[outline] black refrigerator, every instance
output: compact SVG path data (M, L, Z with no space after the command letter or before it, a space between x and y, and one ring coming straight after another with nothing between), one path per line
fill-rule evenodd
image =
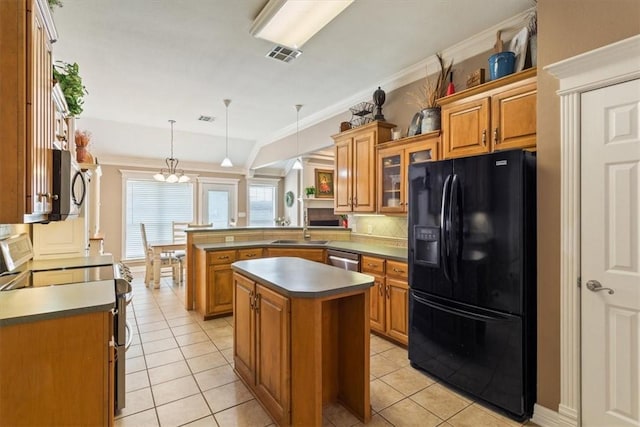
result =
M409 278L410 286L409 309L409 357L411 364L446 383L494 406L513 418L521 420L531 416L535 400L536 382L536 216L535 153L513 150L466 158L414 164L409 167Z

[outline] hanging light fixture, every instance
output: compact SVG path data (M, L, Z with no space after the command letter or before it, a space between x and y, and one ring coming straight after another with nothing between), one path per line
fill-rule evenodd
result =
M302 170L303 166L299 156L299 112L303 105L299 104L298 103L295 107L297 112L296 117L297 115L296 122L296 153L298 156L295 161L292 167L292 169L298 170Z
M182 183L190 181L190 178L186 175L182 169L177 169L179 161L177 158L174 158L173 151L173 131L175 120L169 120L171 127L171 152L170 157L164 159L167 166L167 168L162 168L158 173L154 175L154 179L158 181L172 183L178 182Z
M232 167L233 165L229 157L228 152L228 107L232 100L228 99L224 99L223 101L225 105L226 109L226 152L225 157L221 163L221 167Z

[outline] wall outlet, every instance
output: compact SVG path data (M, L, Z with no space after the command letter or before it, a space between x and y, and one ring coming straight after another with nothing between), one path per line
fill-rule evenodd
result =
M234 236L225 236L225 242L234 242Z
M372 234L373 232L373 226L372 224L368 224L367 227L367 232L368 234Z

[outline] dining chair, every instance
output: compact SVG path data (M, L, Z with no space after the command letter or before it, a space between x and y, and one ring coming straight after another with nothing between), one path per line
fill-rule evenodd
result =
M197 224L186 222L177 222L172 222L173 238L173 243L183 243L186 245L187 240L185 230L188 228L209 228L213 225L211 223L207 224ZM184 267L186 255L186 249L181 251L174 251L173 256L179 261L179 284L183 285L184 281Z
M141 236L145 254L145 277L144 281L146 286L148 287L153 278L153 266L154 260L152 248L149 246L146 234L146 231L144 223L140 223ZM173 256L162 255L160 259L160 270L162 275L163 271L171 267L171 275L174 283L179 281L180 269L181 263Z

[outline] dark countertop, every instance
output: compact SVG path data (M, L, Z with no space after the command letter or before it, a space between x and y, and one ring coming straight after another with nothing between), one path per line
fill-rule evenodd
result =
M26 288L0 292L0 327L16 324L64 317L83 313L112 310L115 303L114 280L105 280L93 282L70 284L66 285Z
M299 258L291 257L281 257L277 258L265 258L252 260L238 261L231 264L232 269L264 285L285 296L300 298L315 298L328 296L371 287L374 280L372 276L340 269L320 263Z
M271 243L276 239L259 241L244 241L221 243L203 243L194 245L196 248L204 250L238 249L258 247L283 247L306 248L316 248L335 249L358 253L364 255L376 256L403 262L407 262L407 248L403 248L383 245L375 245L346 241L329 241L325 244L308 244L304 243L276 244Z
M112 310L115 303L115 287L113 279L53 286L31 287L0 292L0 327L15 324L56 318L91 312ZM113 258L110 254L100 256L80 257L40 260L32 260L15 269L16 272L52 270L108 265L113 264Z

